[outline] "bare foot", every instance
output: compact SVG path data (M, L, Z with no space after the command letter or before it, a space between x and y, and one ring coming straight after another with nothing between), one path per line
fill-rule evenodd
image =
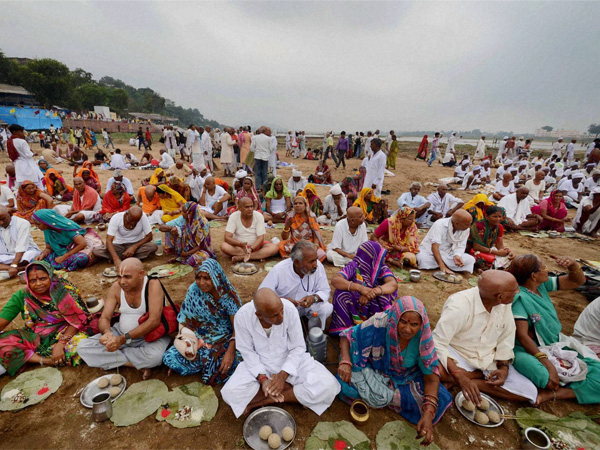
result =
M546 390L542 390L537 396L535 406L540 406L541 404L554 399L554 395L553 391Z
M239 256L239 255L237 256L233 256L232 258L232 262L235 263L242 262L244 260L244 256Z
M147 380L150 378L152 370L149 368L142 370L142 378L143 380Z

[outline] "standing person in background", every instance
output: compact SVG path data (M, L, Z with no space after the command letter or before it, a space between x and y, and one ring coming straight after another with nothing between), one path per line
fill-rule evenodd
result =
M336 164L336 169L339 168L340 163L342 163L345 170L346 166L345 157L347 152L349 148L349 144L348 139L344 136L346 136L346 132L342 130L340 137L336 146L335 151L338 156L338 160Z
M141 146L143 145L146 151L148 149L147 145L145 141L145 135L142 129L142 127L139 127L137 134L138 144L138 150L141 151Z
M291 130L289 130L286 135L285 144L286 142L286 157L292 156L291 155L292 151L291 146L291 138L292 140L291 134Z
M386 168L392 169L396 170L396 159L398 154L399 148L399 141L394 133L391 138L388 148L388 152L386 164Z
M25 138L25 131L23 127L17 124L13 124L9 126L11 136L7 141L7 148L8 156L14 164L16 176L16 182L15 187L18 189L25 180L29 180L39 188L43 189L42 179L44 178L37 163L33 159L34 154L31 150Z
M440 137L440 133L436 131L433 141L432 140L431 155L430 160L428 161L428 165L430 168L432 164L437 158L437 153L439 142Z
M202 151L201 138L202 134L204 133L204 129L201 127L194 126L194 139L192 143L191 149L192 159L192 163L195 168L199 168L200 166L204 164L204 159Z
M562 147L563 138L559 137L557 141L553 145L552 150L551 157L555 155L556 155L556 157L560 158L562 154Z
M565 157L567 165L569 165L574 161L575 155L574 156L575 150L575 144L577 141L576 139L572 139L570 143L568 144L566 148Z
M477 145L475 153L473 157L473 160L480 160L484 158L485 156L486 147L485 136L482 136Z
M0 127L0 150L4 152L6 150L5 146L8 140L7 127L8 126L4 125Z
M186 139L185 146L185 152L184 152L189 162L190 155L192 154L192 147L195 140L195 128L193 124L190 124L188 128L184 133L184 135Z
M253 171L253 168L249 167L245 162L246 159L250 151L252 136L248 131L248 127L242 127L242 132L238 136L238 140L240 148L240 162L243 170L246 170L250 175Z
M497 167L501 165L507 157L506 152L506 147L508 140L508 136L504 136L503 140L499 143L497 156L495 160Z
M257 129L257 135L253 137L251 144L251 150L254 155L255 186L261 190L267 179L269 158L271 153L271 137L267 134L268 128L263 126Z
M269 158L268 169L273 175L275 178L277 175L277 141L276 134L272 132L270 128L268 128L268 134L271 139L271 145ZM267 190L269 189L264 189Z
M515 153L516 137L512 136L507 142L505 146L505 153L507 158L511 160L515 159Z
M221 156L220 160L224 170L224 177L234 177L234 157L233 146L236 141L233 140L232 136L234 133L234 129L231 127L225 127L220 139L221 143Z
M428 135L424 135L424 136L418 148L418 152L414 159L415 161L417 158L424 161L426 160L428 149Z
M354 155L356 158L360 158L362 151L362 136L364 136L364 134L357 131L355 135L354 146Z
M305 132L303 131L300 132L299 141L299 145L301 158L304 158L306 155L306 143Z
M104 147L107 148L108 148L108 142L109 144L108 138L108 134L106 128L103 128L102 131L102 135L104 139L105 142Z
M380 150L382 143L380 139L373 139L370 144L373 156L368 160L366 170L367 171L363 186L373 189L375 197L380 198L381 196L385 172L385 167L387 158L385 154Z
M211 126L207 125L204 130L204 132L202 135L202 141L201 141L204 163L210 169L211 173L214 172L213 153L213 145L211 139L210 133L212 130Z
M368 130L364 143L364 152L365 156L369 158L372 156L371 143L373 139L372 132Z
M147 146L147 150L152 150L151 146L152 142L152 136L149 127L146 127L145 135L145 139Z

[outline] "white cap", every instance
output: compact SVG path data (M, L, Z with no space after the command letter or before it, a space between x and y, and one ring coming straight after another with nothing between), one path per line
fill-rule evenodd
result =
M299 170L293 169L292 172L292 177L300 177L302 176L302 172Z
M342 190L339 184L335 184L334 186L330 188L329 193L332 195L337 195L342 194Z

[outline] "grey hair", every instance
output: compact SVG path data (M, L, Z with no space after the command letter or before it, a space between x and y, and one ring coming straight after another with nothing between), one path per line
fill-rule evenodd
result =
M410 188L417 187L420 189L422 188L422 184L420 182L416 181L411 183Z
M291 251L290 256L293 261L302 261L304 256L303 252L305 248L306 249L310 249L314 250L316 248L312 242L305 240L300 240L294 245Z

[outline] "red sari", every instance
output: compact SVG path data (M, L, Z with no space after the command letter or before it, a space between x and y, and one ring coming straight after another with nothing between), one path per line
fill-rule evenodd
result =
M111 190L106 193L103 199L102 205L102 209L99 214L112 214L120 212L127 211L130 207L130 196L126 191L122 193L120 200L115 196Z
M424 136L418 148L418 153L416 157L417 158L424 160L426 160L428 149L428 135L424 135Z
M542 209L546 209L546 214L551 217L557 219L564 219L568 213L565 202L563 197L557 209L554 207L557 190L551 192L550 197L545 199L538 205L532 206L531 209L532 213L540 215ZM564 232L565 230L564 222L555 222L544 219L539 226L539 230L551 230L559 232Z

